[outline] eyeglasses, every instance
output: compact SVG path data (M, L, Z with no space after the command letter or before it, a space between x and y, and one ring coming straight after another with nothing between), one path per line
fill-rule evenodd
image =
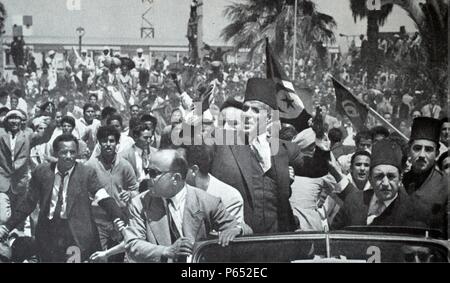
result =
M171 171L162 172L156 169L152 168L148 168L146 169L145 170L147 174L148 174L150 178L154 179L159 176L162 175L167 174L165 173L170 173Z

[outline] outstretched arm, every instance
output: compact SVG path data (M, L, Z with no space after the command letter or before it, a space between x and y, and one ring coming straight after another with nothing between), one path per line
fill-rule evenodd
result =
M28 189L24 198L18 205L16 210L14 210L10 218L5 225L9 231L13 230L17 225L25 220L34 210L39 200L39 194L42 181L37 179L38 171L34 171L31 178Z

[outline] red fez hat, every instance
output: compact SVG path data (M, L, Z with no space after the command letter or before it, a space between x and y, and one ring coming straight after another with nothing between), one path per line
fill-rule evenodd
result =
M418 117L413 120L412 128L411 133L410 140L424 139L433 141L439 143L441 128L442 122L436 119L427 117Z
M266 104L272 108L272 109L277 110L278 108L276 96L277 91L275 83L271 79L257 78L250 78L247 83L245 97L244 102L254 100L262 102Z
M372 148L371 161L371 169L378 165L391 165L396 167L401 171L402 165L402 160L403 154L401 149L399 145L395 142L384 139L375 143Z

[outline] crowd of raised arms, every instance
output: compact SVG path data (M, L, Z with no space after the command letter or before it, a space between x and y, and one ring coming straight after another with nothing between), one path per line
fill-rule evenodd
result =
M296 61L295 88L309 95L302 97L309 118L303 128L276 120L271 112L278 110L276 82L266 77L265 63L229 64L221 51L206 57L201 64L195 64L185 57L175 64L165 56L149 61L141 48L127 58L105 46L100 57L90 58L86 49L63 58L54 49L46 53L42 66L37 66L32 55L11 73L2 73L0 92L0 262L183 262L191 255L196 242L210 238L218 238L221 245L228 246L237 236L302 231L323 231L343 229L349 226L406 226L437 230L442 236L447 237L448 189L447 176L450 172L450 161L447 148L450 126L445 100L423 76L414 77L392 67L382 67L369 84L365 68L367 58L352 46L347 57L336 57L330 63L306 54ZM330 74L348 87L355 96L378 112L384 120L369 116L365 128L356 130L348 118L337 112L335 91ZM379 41L379 51L389 60L421 60L417 47L420 36ZM287 76L291 79L292 65L280 64ZM326 134L318 134L318 121ZM241 132L242 144L236 142Z

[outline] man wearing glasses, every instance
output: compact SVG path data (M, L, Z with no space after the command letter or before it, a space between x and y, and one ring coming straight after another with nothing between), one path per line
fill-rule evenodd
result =
M155 152L152 156L148 171L150 178L149 190L134 198L130 207L130 224L123 232L125 236L127 254L130 259L139 262L164 262L168 261L175 262L185 261L186 257L192 254L193 246L196 241L206 238L212 230L219 231L219 244L225 246L237 236L242 234L242 228L233 216L228 213L220 199L208 194L200 189L187 185L185 181L188 169L188 165L184 157L177 150L168 149Z

